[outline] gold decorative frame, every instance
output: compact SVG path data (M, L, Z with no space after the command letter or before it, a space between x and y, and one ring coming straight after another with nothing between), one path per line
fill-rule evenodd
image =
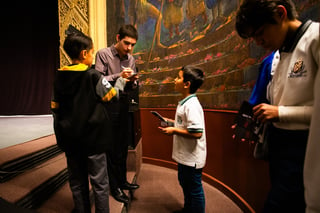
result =
M79 30L92 38L94 43L94 49L97 50L106 46L106 0L58 0L59 22L59 26L60 46L59 50L60 54L60 67L71 63L70 59L65 52L62 47L65 37L65 32L70 24Z

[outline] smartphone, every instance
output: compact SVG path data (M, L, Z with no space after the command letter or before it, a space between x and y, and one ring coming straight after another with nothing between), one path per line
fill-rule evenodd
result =
M162 116L157 112L155 111L149 111L160 120L160 126L165 127L171 126L172 128L174 125L174 123L170 121L168 121Z
M155 111L150 111L151 113L157 117L160 121L165 122L167 121L157 112Z

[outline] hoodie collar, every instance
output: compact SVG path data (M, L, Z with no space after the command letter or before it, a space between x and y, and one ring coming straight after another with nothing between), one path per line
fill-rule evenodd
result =
M73 64L65 66L59 69L59 71L86 71L88 69L88 65L87 65L80 63L78 64Z

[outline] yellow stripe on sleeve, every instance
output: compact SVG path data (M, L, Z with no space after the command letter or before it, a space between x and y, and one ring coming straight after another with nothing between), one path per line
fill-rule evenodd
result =
M107 94L101 99L105 102L111 101L110 100L117 95L117 90L116 92L115 88L111 88L111 90L109 90Z

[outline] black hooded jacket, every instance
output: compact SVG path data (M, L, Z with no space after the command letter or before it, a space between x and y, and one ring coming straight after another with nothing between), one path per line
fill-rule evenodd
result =
M119 78L119 82L114 87L105 79L101 73L94 69L89 68L83 64L76 64L63 67L57 71L53 89L53 97L51 103L51 108L54 119L54 127L57 143L60 148L68 154L77 153L81 153L89 155L105 152L108 146L108 141L111 141L113 136L110 127L111 123L105 106L105 102L117 101L119 94L119 90L124 89L125 81Z

